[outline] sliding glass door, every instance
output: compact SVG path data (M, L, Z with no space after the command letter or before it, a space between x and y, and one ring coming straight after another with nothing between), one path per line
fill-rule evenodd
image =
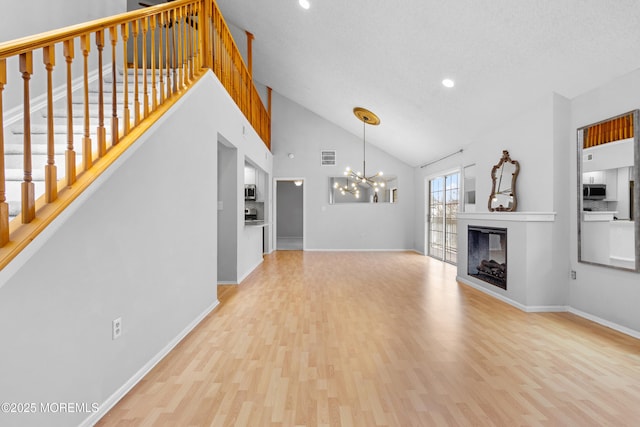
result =
M459 204L459 196L460 174L458 172L431 179L429 182L428 213L428 254L433 257L451 263L456 264L457 260L457 215Z

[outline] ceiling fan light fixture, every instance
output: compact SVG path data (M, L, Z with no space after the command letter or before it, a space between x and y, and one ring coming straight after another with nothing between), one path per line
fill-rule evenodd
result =
M446 78L442 80L443 87L444 86L448 88L452 88L455 86L455 82L451 79L450 78Z

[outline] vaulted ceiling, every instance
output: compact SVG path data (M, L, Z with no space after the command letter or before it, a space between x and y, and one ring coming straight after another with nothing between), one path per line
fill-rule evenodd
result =
M395 2L378 0L310 0L308 11L300 7L297 0L218 0L218 5L228 22L253 34L253 69L254 79L359 137L363 126L351 112L356 105L368 108L380 117L382 125L367 131L367 141L413 166L441 157L478 140L482 135L552 92L571 98L640 67L640 2L636 0L490 0L404 0ZM455 80L455 88L447 89L441 83L445 77Z

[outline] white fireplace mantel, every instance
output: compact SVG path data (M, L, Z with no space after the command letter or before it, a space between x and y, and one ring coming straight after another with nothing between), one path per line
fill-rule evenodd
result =
M555 221L556 212L467 212L459 212L457 215L458 219L464 220L501 221L532 222L551 222Z
M556 228L560 226L556 220L556 212L471 212L457 214L458 225L457 242L458 246L457 279L461 282L494 296L525 311L564 311L564 296L560 282L567 272L554 261L560 250L554 239L558 232ZM503 228L507 230L507 290L481 280L469 274L468 231L471 226L481 226Z

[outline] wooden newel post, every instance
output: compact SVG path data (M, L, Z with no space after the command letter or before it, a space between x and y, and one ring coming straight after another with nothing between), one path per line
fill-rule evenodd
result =
M5 166L4 149L4 134L3 111L3 93L4 87L7 81L6 76L6 59L0 59L0 248L9 242L9 208L6 202Z
M47 162L45 166L45 199L47 203L51 203L57 199L57 168L55 164L54 120L53 115L53 89L52 74L55 64L55 45L51 45L43 48L43 60L47 73Z
M23 149L24 155L24 179L21 185L22 193L22 222L25 224L30 223L35 217L35 188L32 179L31 133L30 124L30 103L29 84L31 76L33 73L33 61L32 52L20 54L20 70L24 83L23 97L24 115L24 145Z

